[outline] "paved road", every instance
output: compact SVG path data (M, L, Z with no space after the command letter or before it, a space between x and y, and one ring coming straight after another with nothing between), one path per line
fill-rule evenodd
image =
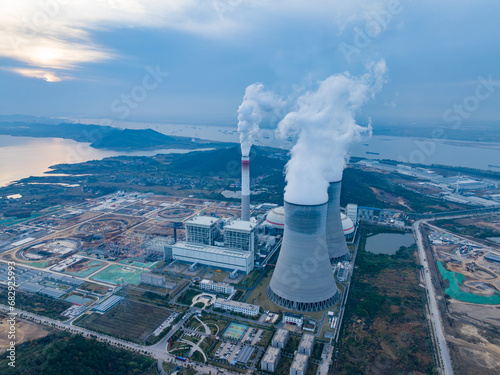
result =
M432 283L427 260L425 255L425 251L420 230L420 224L427 220L419 220L414 223L413 228L418 248L420 264L424 267L424 281L427 293L431 315L432 326L438 343L439 349L438 355L440 356L442 363L442 367L444 375L453 375L453 369L449 352L445 337L440 314L437 304L435 291Z

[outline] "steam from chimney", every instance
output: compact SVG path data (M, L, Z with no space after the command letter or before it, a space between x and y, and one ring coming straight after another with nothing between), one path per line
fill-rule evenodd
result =
M242 156L249 156L250 150L256 137L258 137L260 128L259 125L268 114L277 109L283 106L282 100L264 89L264 85L261 83L254 83L246 88L242 104L238 107L238 130L240 133L240 139Z
M382 87L385 81L386 65L384 59L378 62L369 64L367 73L359 77L354 77L347 73L333 75L320 82L316 91L309 91L299 97L294 110L288 113L278 125L278 135L283 138L291 136L298 136L297 141L291 151L291 159L287 164L286 179L285 200L292 203L309 205L322 204L328 201L327 189L330 181L341 181L349 146L355 141L360 140L363 135L371 135L371 125L364 127L357 124L354 117L357 110Z

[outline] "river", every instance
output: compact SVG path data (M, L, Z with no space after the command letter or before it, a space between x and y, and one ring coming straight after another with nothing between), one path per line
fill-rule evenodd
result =
M85 162L91 160L99 160L104 158L122 155L137 156L151 156L161 153L186 153L194 150L165 149L146 151L134 151L130 152L96 149L89 146L89 143L81 143L71 140L56 138L45 138L15 137L0 135L0 187L5 186L14 181L31 176L42 176L53 165L65 163L76 163Z
M500 143L484 143L461 141L431 140L412 138L381 136L374 136L351 146L349 155L374 159L387 159L426 164L437 164L500 171ZM121 155L137 155L148 156L160 153L186 153L190 150L161 150L129 152L106 150L99 150L91 148L88 143L80 143L70 140L50 138L39 138L0 136L0 186L4 186L12 181L31 176L39 176L49 170L49 166L62 163L75 163ZM114 125L124 127L139 129L148 127L165 134L206 139L227 142L239 142L239 135L235 127L201 126L161 124L123 123ZM264 130L256 143L267 146L290 148L293 144L289 141L277 141L272 130ZM89 121L95 123L100 121Z

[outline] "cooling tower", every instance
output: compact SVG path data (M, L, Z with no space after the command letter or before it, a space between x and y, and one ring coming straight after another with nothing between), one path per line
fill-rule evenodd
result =
M242 179L241 183L242 187L241 196L241 220L250 221L250 188L249 165L249 156L242 156L241 165Z
M285 224L284 235L280 254L271 280L267 289L267 294L273 302L287 309L298 311L317 311L327 309L334 305L339 298L339 294L329 260L329 256L325 238L325 234L327 214L327 203L319 205L297 205L285 201Z
M330 260L333 262L337 262L350 259L350 253L347 246L343 230L340 208L341 181L331 182L328 189L328 204L327 215L326 234L326 238Z

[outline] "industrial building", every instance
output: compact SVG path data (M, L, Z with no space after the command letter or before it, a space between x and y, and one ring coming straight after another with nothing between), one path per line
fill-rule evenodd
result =
M208 216L197 216L185 221L186 242L191 243L209 245L213 245L219 233L218 228L218 224L219 220L216 218Z
M164 286L166 281L166 277L165 276L160 274L155 274L150 272L148 273L144 273L140 275L140 282L144 284L156 286L160 287Z
M278 347L269 346L266 351L261 362L261 369L265 371L272 372L276 370L278 364L281 357L281 351Z
M229 311L239 313L250 316L255 316L259 314L259 306L230 300L227 299L217 298L214 305L215 308L220 308Z
M356 204L347 204L346 209L346 214L351 220L355 226L358 224L358 205Z
M123 300L123 297L117 296L118 295L114 295L109 298L94 307L93 310L99 313L104 313Z
M500 263L500 256L492 253L489 253L485 255L484 259L487 261L496 263Z
M318 311L330 308L338 301L340 294L336 284L330 262L329 250L326 244L327 202L319 205L300 205L285 201L285 227L281 251L272 277L266 291L271 301L284 308L296 311ZM337 213L339 225L340 225L340 212L338 209ZM340 226L340 234L344 242L342 227Z
M255 252L256 232L256 224L249 221L235 220L224 226L224 248L234 249Z
M289 338L289 331L285 329L278 329L274 335L272 339L272 343L271 344L272 346L278 348L283 349L285 348Z
M199 284L200 288L205 290L212 291L218 293L231 294L235 291L234 287L226 283L221 283L206 279L202 279Z
M314 335L308 334L303 334L303 335L299 344L298 351L300 353L306 354L307 356L311 356L313 351L314 343L315 340Z
M172 257L179 261L193 264L197 263L213 267L240 271L246 274L250 273L254 268L254 253L227 249L222 247L195 244L184 242L178 242L172 246Z
M290 369L290 375L305 375L307 368L308 360L308 356L304 354L297 352L296 352L291 366Z

